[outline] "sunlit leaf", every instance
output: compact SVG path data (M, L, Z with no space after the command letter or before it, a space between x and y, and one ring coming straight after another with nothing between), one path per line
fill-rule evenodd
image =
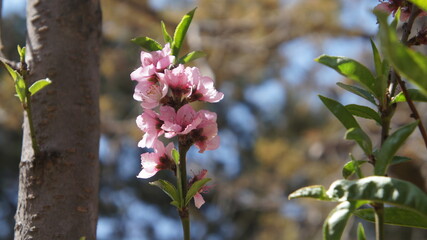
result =
M382 63L380 55L376 46L372 39L370 39L372 51L373 53L373 57L375 68L377 75L382 73Z
M374 168L375 175L381 176L385 174L387 170L388 166L396 152L418 125L418 121L406 125L397 130L386 139L381 148L376 156L375 169Z
M17 79L17 75L19 75L15 70L11 68L8 64L3 62L4 65L7 70L14 81L18 80Z
M193 18L196 8L195 8L189 12L183 17L178 25L175 30L173 39L172 50L172 54L176 57L178 57L180 49L181 49L185 36Z
M31 93L31 97L33 95L48 85L52 83L52 81L48 78L44 79L42 79L35 82L29 87L29 92Z
M314 60L318 62L330 67L338 72L344 76L357 82L373 93L377 97L381 95L378 91L375 86L375 79L369 69L360 63L355 60L349 58L323 55Z
M377 123L381 125L381 118L379 114L374 110L366 106L354 104L350 104L345 106L347 110L355 116L361 117L363 118L375 120Z
M427 229L427 216L421 214L411 210L403 208L393 207L385 207L384 210L384 218L385 224L394 225L404 226L409 227L414 227ZM356 210L353 214L365 220L373 222L375 221L374 210L373 208L368 208L366 209L362 209Z
M162 45L153 39L152 39L148 37L138 37L133 39L130 41L149 51L155 51L160 50L162 49Z
M349 85L339 82L338 81L337 85L342 88L365 99L374 104L375 105L376 105L375 98L371 93L361 88L355 86Z
M325 221L323 225L323 240L340 240L346 225L349 218L356 209L363 205L367 203L363 201L359 201L349 202L347 201L340 204L332 210Z
M361 160L353 160L348 162L344 165L344 166L342 170L342 174L345 179L349 178L350 176L359 171L360 171L360 166L369 161Z
M18 44L17 47L18 53L20 57L20 62L23 62L25 60L26 48L27 47L23 47L21 48Z
M427 11L427 1L423 0L408 0L411 2L415 4L420 8L425 11Z
M212 179L208 178L203 178L193 183L189 189L186 195L185 200L185 205L183 206L186 206L194 196L195 194L199 192L200 189L206 185L206 183L210 181Z
M25 81L22 77L21 75L17 74L15 82L15 87L16 93L21 103L25 105L26 103L26 85Z
M360 128L350 128L346 133L345 135L345 139L350 140L354 140L363 150L366 155L371 155L372 153L372 143L368 135Z
M180 57L179 63L184 64L190 62L199 58L205 57L207 55L203 52L199 51L194 51L187 54L181 58Z
M302 188L296 191L289 196L290 199L297 198L314 198L319 200L339 202L352 201L362 201L381 202L381 203L403 207L427 216L427 194L425 193L415 185L409 182L388 177L376 176L372 176L354 180L338 180L332 183L327 192L323 186L313 186Z
M171 204L176 206L176 205L172 203L179 203L177 204L179 207L180 203L179 205L180 200L178 192L175 186L169 182L165 180L156 180L158 181L150 182L150 185L156 186L163 190L172 200Z
M313 198L318 200L333 201L326 195L326 191L324 187L325 186L317 185L312 185L314 186L309 186L301 188L297 190L290 194L288 198L290 199L301 198Z
M172 148L172 156L174 161L176 165L179 165L180 161L180 155L178 151L174 148L173 150Z
M358 224L357 233L357 240L366 240L366 237L364 228L362 223L360 223Z
M424 93L417 89L407 89L409 96L412 101L419 102L427 102L427 97ZM392 103L403 102L407 101L406 100L406 98L402 91L400 93L395 96L392 101Z
M360 128L359 124L357 122L351 113L340 103L332 99L319 95L319 97L321 100L326 106L338 119L347 129L354 128Z
M167 43L172 43L172 41L173 41L171 37L167 31L166 27L163 21L161 21L161 25L164 41Z

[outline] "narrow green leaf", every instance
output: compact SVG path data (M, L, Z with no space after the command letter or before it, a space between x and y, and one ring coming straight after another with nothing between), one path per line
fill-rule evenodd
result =
M360 128L359 124L357 122L351 113L340 103L332 99L319 95L320 100L326 105L326 106L338 119L347 129L354 128Z
M410 210L402 208L394 207L385 207L384 210L384 214L385 224L402 226L409 227L414 227L427 229L427 218L426 216ZM373 208L368 208L366 209L362 209L356 210L353 214L363 219L368 221L375 222L374 212Z
M427 1L423 0L408 0L411 2L415 4L421 9L425 11L427 11Z
M176 202L179 207L180 203L179 205L180 200L179 195L177 190L175 186L169 182L165 180L156 180L158 181L151 182L148 184L155 186L156 186L163 190L172 200L171 204L176 206Z
M357 233L357 240L366 240L366 237L364 228L362 223L360 223L358 224Z
M185 64L192 61L202 57L204 57L207 55L203 52L199 51L194 51L187 54L181 58L180 57L179 63L184 64Z
M172 48L172 55L173 55L178 59L179 52L182 46L185 36L193 18L196 8L195 8L189 12L185 15L183 17L178 25L175 30L173 39Z
M320 200L328 201L332 200L326 195L326 191L324 187L320 185L312 185L314 186L309 186L301 188L295 191L288 196L289 200L297 198L312 198Z
M391 161L390 165L400 164L401 163L407 162L412 160L412 159L407 157L401 156L394 156Z
M148 37L138 37L133 39L130 41L149 51L155 51L160 50L162 49L162 45L153 39L152 39Z
M386 174L388 166L396 152L418 125L418 121L406 125L398 129L393 134L389 136L381 147L376 157L375 167L374 171L376 175L382 176Z
M194 196L197 192L198 193L201 188L206 185L206 183L210 181L212 179L208 178L203 178L193 183L189 189L187 193L185 198L185 202L184 206L187 206L190 201Z
M328 240L340 240L346 225L349 218L356 209L362 205L367 203L363 201L359 201L349 202L347 201L340 204L332 210L325 221L323 225L323 239Z
M361 117L363 118L375 120L377 123L381 125L381 118L379 114L374 110L366 106L359 105L355 104L350 104L345 106L348 111L355 116Z
M26 48L24 47L21 48L18 44L17 47L18 53L20 57L20 62L23 62L25 60Z
M7 70L14 81L18 80L17 79L18 73L13 69L6 63L3 62L4 65Z
M342 170L342 174L345 179L347 179L352 175L359 170L360 172L360 168L359 167L369 161L361 160L352 160L348 162L344 165L344 166Z
M368 135L360 128L351 128L346 132L345 137L345 139L350 140L354 140L363 150L365 154L369 156L370 155L372 154L372 143Z
M161 26L164 40L166 43L170 43L171 44L173 40L172 39L168 32L167 31L166 27L163 21L161 21Z
M52 83L52 81L48 78L44 79L42 79L35 82L29 87L29 92L31 93L31 97L33 95L48 85Z
M373 55L373 57L375 68L377 75L381 75L382 73L382 63L380 55L378 50L373 40L371 39L370 39Z
M377 97L381 95L377 90L375 86L375 79L369 69L360 63L355 60L349 58L323 55L314 60L318 62L330 67L342 75L357 82L363 86Z
M409 96L412 101L419 102L427 102L427 96L417 89L407 89L408 91ZM402 102L406 102L406 98L403 92L401 92L395 96L392 101L392 103Z
M342 88L365 99L374 104L375 105L377 105L375 101L375 97L369 92L361 88L355 86L349 85L339 82L338 81L337 85Z
M180 161L180 155L178 151L174 148L173 150L172 148L172 156L174 161L176 165L179 165Z
M392 65L400 74L406 78L412 83L420 88L425 93L427 93L427 57L422 54L415 51L401 44L397 38L395 29L387 24L387 16L384 12L376 11L376 14L380 25L380 29L379 34L384 55L389 60Z

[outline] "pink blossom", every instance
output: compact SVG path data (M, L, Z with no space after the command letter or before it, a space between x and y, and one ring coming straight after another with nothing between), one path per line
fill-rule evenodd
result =
M151 79L156 73L162 71L168 67L174 62L175 58L171 53L170 45L167 43L162 50L155 51L151 52L147 52L141 51L141 67L132 72L130 76L132 80L139 81L137 82L147 81Z
M142 148L146 147L151 148L154 144L158 137L164 133L164 132L161 128L162 123L164 122L159 119L159 115L155 112L150 109L145 109L144 113L137 117L136 121L137 125L141 130L145 132L145 133L142 139L138 144L138 146Z
M216 123L217 117L216 113L211 112L206 110L201 110L198 114L198 118L200 118L201 122L196 129L190 132L190 137L191 139L199 150L200 153L202 153L206 150L214 150L218 148L220 143L220 137L216 134L218 133L217 122Z
M159 77L160 81L167 85L172 92L173 96L178 100L181 100L182 97L188 97L191 93L191 88L192 84L189 80L188 75L188 68L184 68L184 67L181 63L179 66L171 70L167 69L164 72L164 74L159 74Z
M195 207L200 208L205 202L201 193L207 193L207 191L211 188L207 186L203 186L194 196ZM207 174L207 170L205 169L203 169L199 174L194 176L189 182L189 187L197 181L198 181L205 178Z
M198 115L194 109L188 104L187 104L182 107L176 112L175 109L169 106L162 106L160 109L160 113L159 117L164 123L161 128L165 131L165 137L170 138L174 137L178 134L187 134L198 126L203 119L197 117Z
M136 177L141 178L149 178L155 175L158 171L162 170L169 169L173 170L175 167L173 159L171 153L174 147L173 143L169 143L165 148L163 143L160 141L155 141L153 145L154 152L150 153L145 153L141 154L141 161L142 169L138 176Z
M160 109L160 113L159 117L164 123L161 128L165 131L165 137L171 138L177 135L186 135L186 138L189 143L194 144L200 149L200 154L206 150L213 150L219 147L219 140L217 125L216 121L218 116L215 113L205 110L197 112L187 103L176 112L171 106L162 106Z
M155 83L148 81L143 81L145 82L140 82L136 85L134 94L133 96L135 100L140 101L141 101L141 104L142 108L147 109L151 109L159 105L161 99L166 96L166 95L168 91L168 87L162 83Z
M214 80L211 78L207 76L202 76L200 73L199 69L195 67L191 68L188 68L188 75L193 85L192 95L191 93L190 101L204 101L212 103L219 102L222 98L223 100L224 94L222 93L217 91L214 86Z

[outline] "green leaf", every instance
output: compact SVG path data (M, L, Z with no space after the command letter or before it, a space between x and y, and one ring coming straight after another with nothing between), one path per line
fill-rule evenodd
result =
M398 129L393 134L388 137L381 147L376 157L375 168L374 170L375 174L381 176L386 174L388 166L396 152L418 125L418 121L406 125Z
M362 85L366 87L366 89L372 92L377 97L381 95L377 90L375 84L375 79L369 69L360 63L355 60L349 58L343 57L339 57L323 55L314 60L332 68L339 73L344 76L357 82Z
M384 210L384 214L385 224L402 226L409 227L414 227L427 229L427 218L426 216L410 210L402 208L394 207L385 207ZM356 210L353 214L363 219L368 221L375 222L374 212L373 208L364 209Z
M31 93L31 97L33 95L48 85L52 83L52 81L48 78L44 79L42 79L35 82L29 87L29 92Z
M180 155L178 151L174 148L173 150L172 148L172 156L174 161L177 166L179 165L180 161Z
M320 100L321 100L326 106L338 119L347 129L354 128L360 128L359 124L357 122L353 116L343 105L336 101L332 99L319 95Z
M408 0L411 2L415 4L421 9L425 11L427 11L427 1L423 0Z
M182 46L185 36L193 18L196 8L195 8L189 12L185 15L183 17L178 25L175 30L173 39L172 48L172 55L173 55L177 58L178 58L179 52Z
M359 105L355 104L350 104L345 106L348 111L355 116L361 117L363 118L375 120L377 123L381 125L381 118L379 114L374 110L366 106Z
M384 12L376 11L376 15L377 15L380 26L379 34L381 42L382 49L385 56L396 70L409 81L420 88L427 94L427 57L422 54L415 51L401 44L397 38L395 29L387 24L387 16Z
M394 156L391 161L390 165L400 164L401 163L407 162L412 160L412 159L407 157L401 156Z
M427 102L427 96L417 89L407 89L409 96L412 101L419 102ZM400 93L395 96L392 101L392 103L402 102L406 102L406 98L402 91Z
M164 40L166 43L170 43L171 44L173 40L172 39L168 32L167 31L166 27L163 21L161 21L161 26Z
M17 79L18 74L19 76L18 72L11 68L8 64L3 62L4 65L7 70L14 81L18 80Z
M183 206L187 206L190 201L194 196L197 192L198 193L201 188L206 185L206 183L210 181L212 179L208 178L203 178L193 183L189 189L186 195L185 200L185 205Z
M349 85L339 82L338 81L337 85L342 88L365 99L374 104L375 105L376 105L375 98L371 93L361 88L355 86Z
M340 204L335 208L331 211L323 225L323 239L328 240L340 240L346 225L349 218L356 209L367 202L360 201L350 202L347 201Z
M381 75L382 73L382 63L380 55L376 46L373 40L371 39L370 39L372 51L373 53L373 57L375 68L377 75Z
M25 81L22 77L21 75L17 74L17 77L15 81L15 90L18 97L21 103L25 105L26 103L27 98L26 95L26 85Z
M20 62L24 62L25 59L26 49L25 47L21 48L18 44L17 47L18 53L20 57Z
M370 155L372 154L372 143L368 135L360 128L351 128L346 132L345 137L345 139L350 140L354 140L363 150L365 154L369 156Z
M158 181L151 182L148 184L155 186L156 186L163 190L172 200L171 204L175 206L179 206L180 204L179 205L180 200L178 192L175 186L169 182L165 180L156 180Z
M153 39L152 39L148 37L138 37L133 39L130 41L149 51L155 51L160 50L162 49L162 45Z
M326 195L326 191L324 187L325 186L317 185L312 185L314 186L309 186L301 188L295 191L288 196L289 200L297 198L312 198L320 200L329 201L333 200L331 199Z
M348 162L344 165L344 166L342 170L342 174L345 179L347 179L356 172L360 171L360 166L369 161L361 160L352 160Z
M415 185L409 182L388 177L376 176L371 176L356 180L338 180L331 184L327 192L323 186L315 186L307 187L297 190L289 196L290 199L297 198L314 198L319 200L340 202L351 201L366 201L379 202L397 206L412 210L424 215L427 216L427 194L425 193Z
M207 55L203 52L199 51L194 51L187 54L181 58L180 57L179 63L184 64L185 64L192 61L202 57L204 57Z
M363 223L359 223L358 225L357 232L357 240L366 240L366 237L364 228L362 224Z

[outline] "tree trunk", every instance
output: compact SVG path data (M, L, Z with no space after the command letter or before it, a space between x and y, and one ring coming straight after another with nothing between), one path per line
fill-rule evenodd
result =
M32 82L49 76L53 83L32 97L32 111L37 140L42 153L35 155L31 145L28 121L24 120L24 136L20 169L18 203L15 219L15 239L35 240L68 239L77 240L84 236L88 239L95 239L98 208L98 195L99 171L98 158L99 136L99 55L101 31L101 12L99 0L27 0L27 60L30 70L27 81Z

